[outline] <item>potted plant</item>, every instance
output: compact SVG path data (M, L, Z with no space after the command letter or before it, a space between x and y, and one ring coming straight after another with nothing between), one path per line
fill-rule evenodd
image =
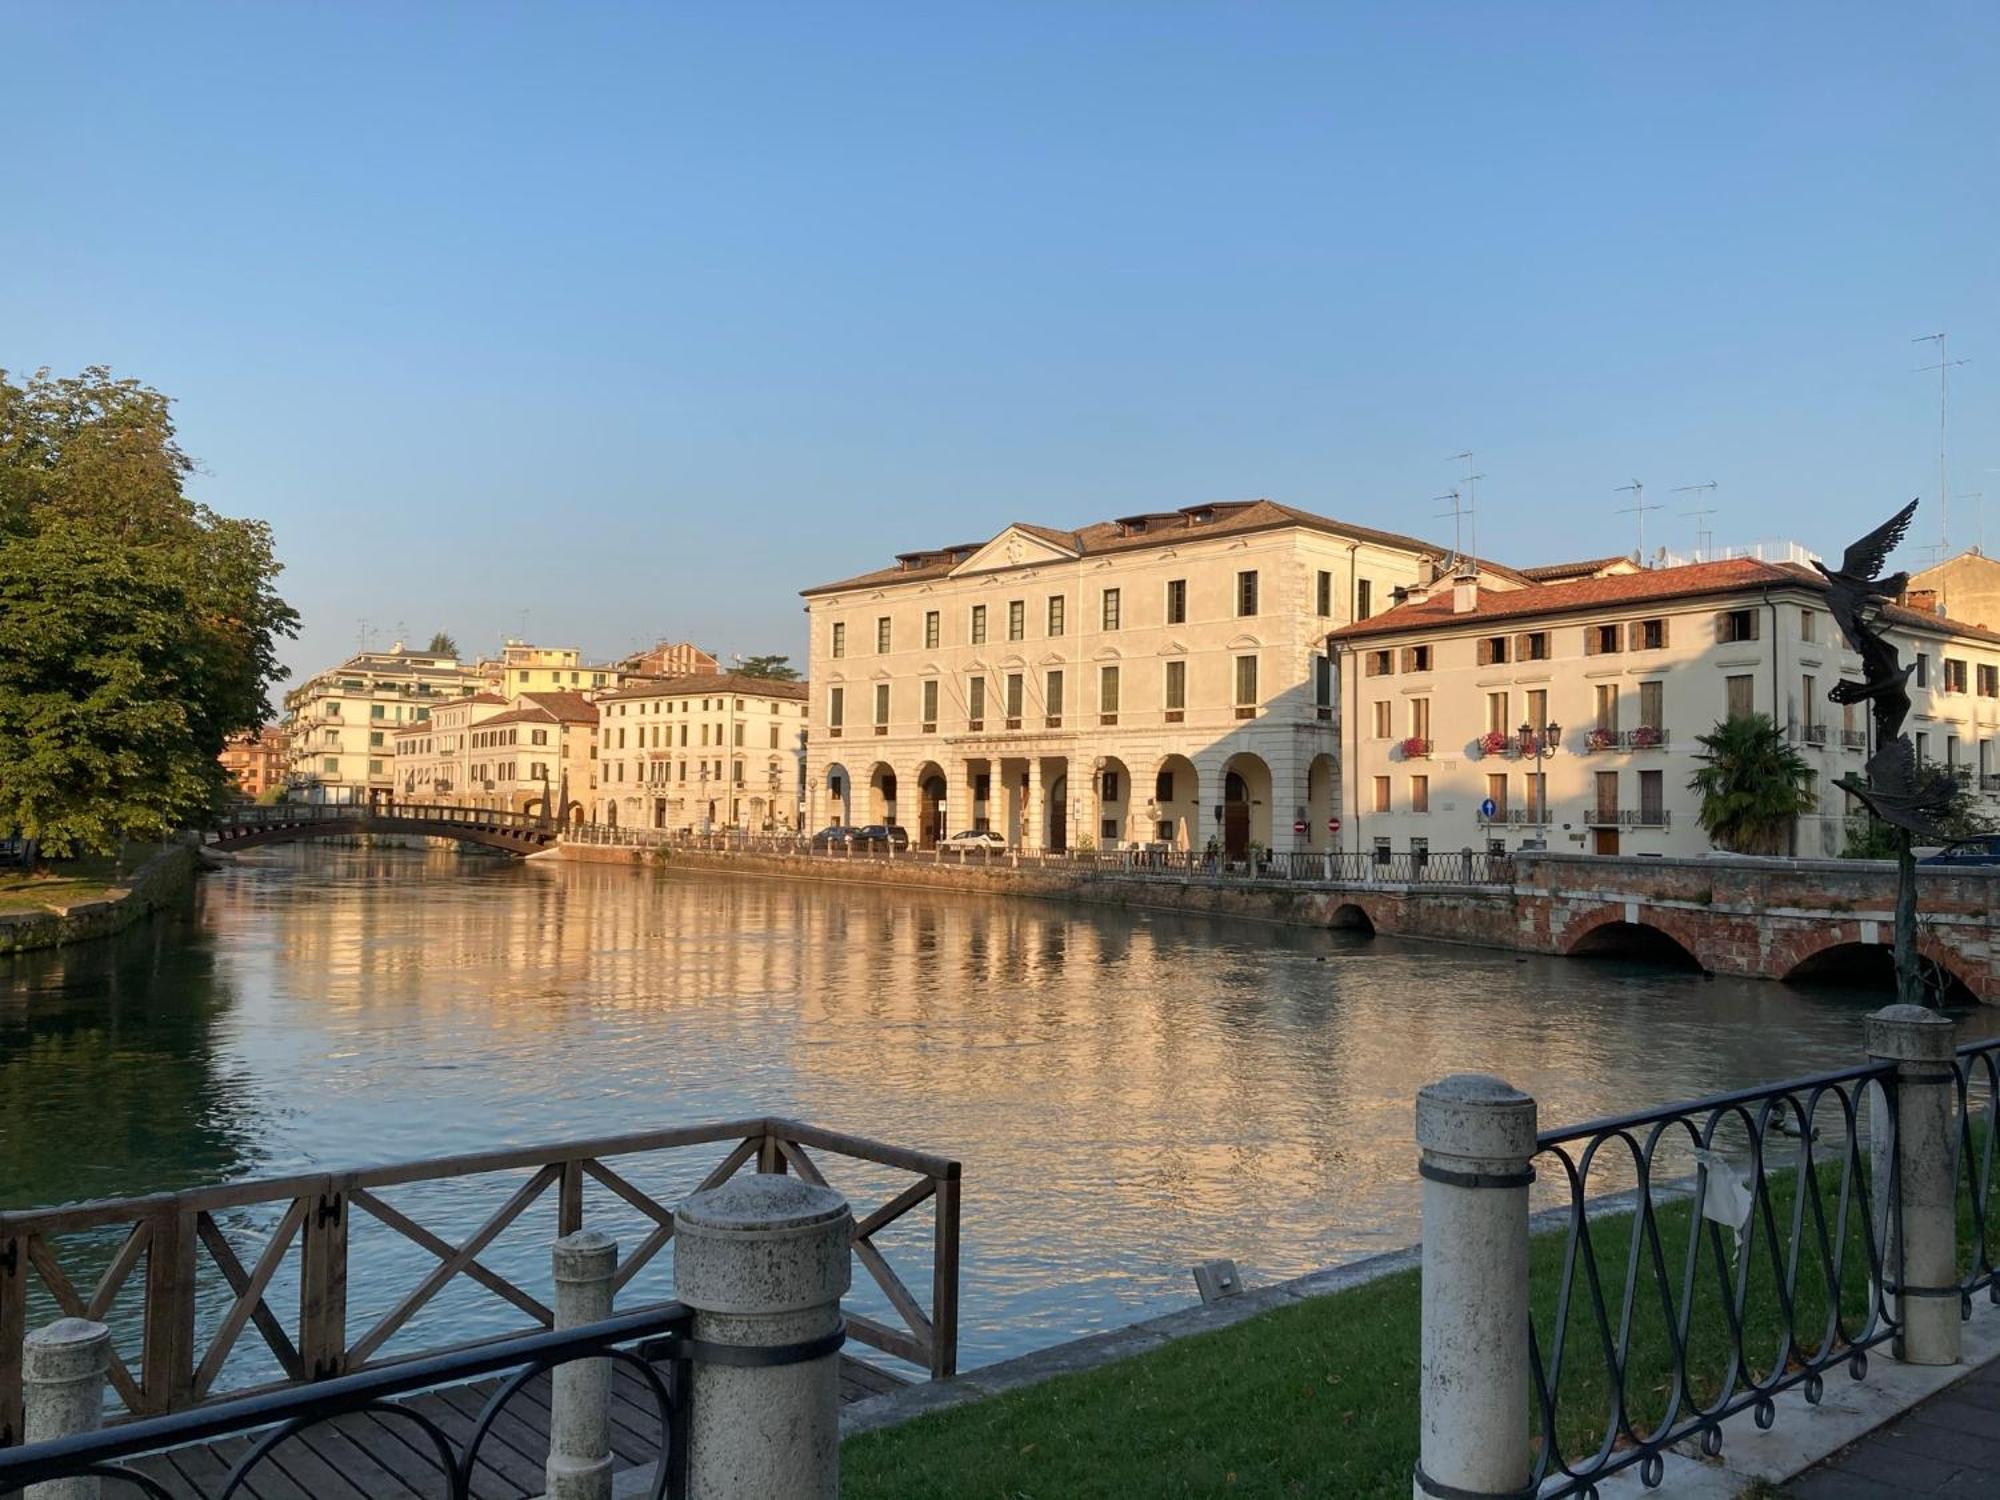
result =
M1404 758L1420 758L1428 756L1431 748L1429 739L1417 736L1410 736L1401 741L1401 750Z
M1510 746L1511 738L1504 731L1492 730L1482 736L1478 743L1482 755L1504 755Z
M1631 740L1633 746L1639 748L1653 748L1662 744L1663 734L1657 726L1643 725L1632 731Z
M1616 731L1602 727L1598 727L1591 730L1588 737L1588 748L1593 751L1600 751L1615 748L1617 741Z

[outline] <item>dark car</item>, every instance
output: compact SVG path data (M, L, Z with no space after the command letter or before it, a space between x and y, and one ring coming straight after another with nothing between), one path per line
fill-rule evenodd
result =
M812 835L809 847L815 851L846 848L852 845L859 830L849 825L831 825Z
M854 847L861 850L904 851L910 847L909 835L905 829L897 825L868 825L854 830L853 839Z
M1922 859L1920 863L1928 865L1944 865L1985 866L2000 865L2000 838L1983 837L1950 846Z

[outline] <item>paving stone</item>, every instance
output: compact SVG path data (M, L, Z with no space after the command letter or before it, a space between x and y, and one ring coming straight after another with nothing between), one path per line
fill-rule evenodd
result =
M1789 1500L1904 1500L1925 1492L1883 1483L1874 1479L1827 1469L1800 1478L1784 1490Z

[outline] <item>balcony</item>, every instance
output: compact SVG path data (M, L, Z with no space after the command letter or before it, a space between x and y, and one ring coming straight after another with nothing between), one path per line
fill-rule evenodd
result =
M1620 733L1619 741L1622 748L1628 750L1652 750L1663 749L1667 746L1669 737L1664 728L1654 725L1642 725Z
M1867 732L1863 729L1844 728L1839 732L1841 745L1844 750L1863 751L1867 747Z
M1671 815L1665 808L1609 808L1599 807L1594 810L1588 820L1591 826L1643 829L1665 829L1670 827Z
M1982 773L1979 779L1979 788L1983 793L1994 794L2000 794L2000 774L1990 773Z
M1787 724L1787 736L1795 741L1810 746L1823 748L1832 742L1832 731L1830 726L1822 722L1811 722L1801 723L1793 721Z
M1529 807L1498 808L1490 817L1482 813L1477 817L1480 826L1497 827L1501 826L1520 827L1545 827L1551 824L1552 818L1548 808Z
M1410 736L1401 741L1400 748L1404 759L1427 759L1431 757L1433 742L1429 738L1418 736Z
M1587 734L1584 745L1584 753L1600 753L1622 749L1620 732L1609 726L1599 726L1591 729Z

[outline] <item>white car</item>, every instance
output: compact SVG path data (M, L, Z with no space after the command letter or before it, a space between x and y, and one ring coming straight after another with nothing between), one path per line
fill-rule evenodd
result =
M1004 838L997 833L981 830L964 830L948 837L940 847L944 849L962 853L975 850L986 851L1003 851L1008 847Z

